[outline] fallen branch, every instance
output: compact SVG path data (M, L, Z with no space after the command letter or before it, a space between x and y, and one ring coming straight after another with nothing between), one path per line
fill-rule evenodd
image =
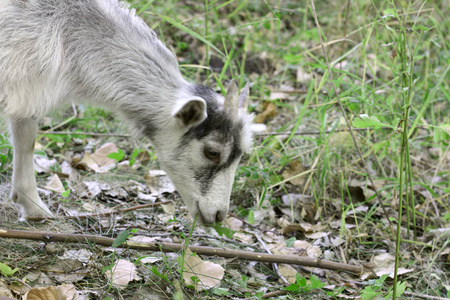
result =
M291 255L278 255L263 253L250 252L239 250L233 250L222 248L189 245L188 247L191 251L201 255L226 257L229 258L237 258L246 260L267 262L272 263L282 263L312 267L333 270L337 270L350 272L358 274L362 274L363 270L363 266L358 266L341 263ZM79 234L44 232L0 229L0 237L5 238L12 238L33 240L49 242L57 242L95 244L105 246L111 246L115 239L105 237ZM129 241L118 247L125 248L143 250L169 252L175 252L183 250L183 245L174 243L141 243Z
M95 218L118 214L131 211L136 210L157 206L170 203L174 203L171 201L164 201L160 202L157 202L149 204L142 205L130 207L129 208L119 209L111 211L99 213L87 214L71 216L60 216L32 217L28 217L27 220L30 221L52 220L65 219L74 219L91 218Z

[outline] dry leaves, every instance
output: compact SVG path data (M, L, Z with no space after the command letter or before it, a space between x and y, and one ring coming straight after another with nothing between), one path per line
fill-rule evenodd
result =
M24 300L71 300L74 298L76 290L74 285L70 284L63 284L59 286L37 287L33 288L26 293L22 298Z
M184 259L184 267L183 278L187 285L193 285L197 291L201 291L209 289L219 285L223 277L224 273L224 268L221 266L212 262L206 261L201 260L198 256L194 254L188 249L185 254ZM193 277L196 278L193 281Z
M135 265L129 261L123 259L119 259L114 265L111 270L108 270L105 274L108 279L116 288L123 289L127 286L130 281L136 280L140 280L140 278L137 274L137 270Z
M81 164L98 173L105 173L115 168L117 163L117 161L108 157L109 154L118 152L118 147L113 143L105 143L92 154L86 152L83 158L80 163Z

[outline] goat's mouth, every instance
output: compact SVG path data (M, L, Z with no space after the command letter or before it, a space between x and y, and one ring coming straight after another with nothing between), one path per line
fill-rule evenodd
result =
M201 209L200 208L199 202L196 202L196 211L194 216L195 220L195 223L199 225L205 225L207 226L220 223L225 219L227 215L227 211L218 210L214 215L210 216L205 216Z

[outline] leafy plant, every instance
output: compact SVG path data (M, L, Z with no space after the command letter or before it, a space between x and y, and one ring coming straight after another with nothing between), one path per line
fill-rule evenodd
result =
M284 289L288 290L289 292L296 293L306 293L314 289L319 289L323 288L326 284L322 282L321 281L317 276L313 275L309 278L309 281L298 273L296 273L296 279L295 283L291 284Z
M8 165L12 160L12 148L9 144L5 136L1 134L0 135L0 171L6 168L4 167Z
M18 268L10 269L12 268L3 263L0 263L0 272L3 276L7 277L11 276L19 270Z
M113 153L108 154L107 157L115 160L118 162L119 162L124 158L125 154L123 150L122 149L118 149L118 151Z

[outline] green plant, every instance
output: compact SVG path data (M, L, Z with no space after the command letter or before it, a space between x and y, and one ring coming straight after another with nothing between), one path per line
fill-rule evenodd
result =
M3 276L7 277L11 276L19 270L20 269L16 268L13 269L7 265L3 263L0 263L0 272Z
M287 290L292 293L307 293L315 289L322 289L326 284L322 282L321 281L317 276L313 275L310 276L309 280L303 277L298 273L297 272L295 283L291 284L285 288Z
M12 148L9 144L5 136L1 134L0 135L0 171L4 170L11 162L12 160Z

